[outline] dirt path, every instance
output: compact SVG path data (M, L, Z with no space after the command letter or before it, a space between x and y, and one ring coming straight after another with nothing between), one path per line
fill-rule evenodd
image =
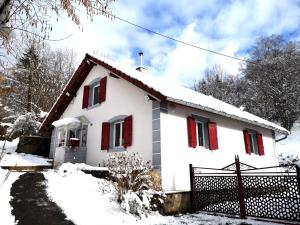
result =
M13 208L12 213L15 217L16 221L18 221L17 225L75 225L71 221L67 220L65 215L56 203L52 202L48 197L46 193L46 183L44 175L40 173L25 173L18 178L12 185L11 192L11 196L14 198L9 202Z

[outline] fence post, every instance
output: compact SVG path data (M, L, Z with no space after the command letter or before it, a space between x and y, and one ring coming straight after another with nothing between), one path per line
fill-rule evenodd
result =
M241 173L240 166L240 164L238 156L236 154L235 159L236 171L235 171L237 175L238 191L239 198L240 212L240 217L241 219L245 219L246 214L245 205L244 192Z
M297 164L296 166L295 164L297 177L298 186L299 196L300 194L300 170Z
M190 191L191 189L190 194L191 210L191 212L194 212L194 170L192 164L189 164L189 168L190 182Z

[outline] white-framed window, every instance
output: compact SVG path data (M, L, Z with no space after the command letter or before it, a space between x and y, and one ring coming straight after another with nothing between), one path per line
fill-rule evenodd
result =
M123 146L123 127L124 121L117 121L119 122L115 122L113 126L113 146L117 148Z
M99 92L100 86L99 84L95 86L94 86L92 90L93 90L92 93L92 105L95 105L99 103Z
M197 141L197 145L200 146L205 146L206 142L205 144L205 137L204 132L205 126L204 122L200 121L196 121L196 125Z

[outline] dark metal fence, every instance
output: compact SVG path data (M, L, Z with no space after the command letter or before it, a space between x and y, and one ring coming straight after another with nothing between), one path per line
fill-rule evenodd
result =
M234 163L220 169L214 168L194 167L190 164L191 197L192 209L195 211L203 211L238 215L242 218L249 216L285 220L300 221L300 175L299 168L295 166L289 167L277 166L260 168L256 168L240 162L237 156Z

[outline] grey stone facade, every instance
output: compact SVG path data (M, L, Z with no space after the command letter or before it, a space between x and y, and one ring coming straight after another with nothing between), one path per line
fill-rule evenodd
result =
M160 113L168 113L168 107L167 103L163 103L156 101L152 101L152 160L153 168L156 169L161 169L161 140Z

